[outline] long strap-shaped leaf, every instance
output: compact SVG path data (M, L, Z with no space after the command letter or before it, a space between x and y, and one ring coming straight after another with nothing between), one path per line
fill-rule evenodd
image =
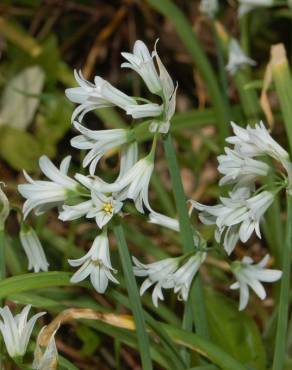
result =
M148 335L146 331L146 325L141 302L134 274L130 256L127 244L125 238L123 229L120 224L116 224L113 229L117 240L117 243L122 265L125 279L129 296L131 307L132 313L133 311L136 327L137 337L140 353L142 364L144 370L152 370L152 365L150 353L150 345Z
M161 324L170 337L177 343L199 353L224 370L247 370L245 366L244 366L233 358L228 354L221 350L220 348L196 334L187 332L184 330L178 329L166 324Z
M66 272L45 272L43 273L31 273L19 275L7 278L1 281L0 282L0 298L3 298L13 294L19 293L31 290L43 288L47 288L57 286L62 286L71 285L70 280L71 274Z
M275 349L273 365L273 370L280 370L284 369L284 365L286 349L287 331L289 308L289 299L290 283L291 265L292 243L292 199L291 195L287 195L287 212L286 241L285 245L283 249L282 262L282 267L283 273L281 281L281 285L278 309L278 317L276 337Z
M179 219L182 244L184 253L194 252L194 248L193 234L186 206L186 199L180 175L176 154L170 134L168 134L164 140L164 148L171 178L172 186ZM185 324L184 328L190 330L191 326L189 325L190 321L187 316L192 317L196 328L197 333L204 337L208 337L207 319L206 318L205 309L202 290L199 276L197 276L191 289L190 295L190 299L187 304L185 315Z

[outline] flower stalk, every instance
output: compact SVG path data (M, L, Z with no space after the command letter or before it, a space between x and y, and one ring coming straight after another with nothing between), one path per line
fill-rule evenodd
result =
M286 236L286 241L282 256L282 269L283 273L282 275L280 293L278 309L278 317L276 337L274 356L273 365L273 370L282 370L284 366L286 348L287 332L288 319L289 303L289 295L290 283L291 263L292 241L292 196L287 194L287 213Z
M145 319L144 317L143 310L139 294L138 289L133 271L131 259L128 248L125 238L123 228L121 224L116 224L113 229L114 231L120 256L125 279L127 288L136 326L136 330L138 343L139 347L142 364L142 368L145 370L152 370L152 363L149 348L150 350L149 338L146 329Z
M169 168L174 195L176 205L178 214L181 233L182 244L184 253L192 252L194 243L192 229L186 205L186 201L175 151L173 144L171 135L169 133L163 140L165 153ZM203 337L208 338L208 330L202 289L199 275L197 275L191 288L190 294L190 298L186 304L183 322L183 329L190 331L192 331L192 324L195 323L196 332Z

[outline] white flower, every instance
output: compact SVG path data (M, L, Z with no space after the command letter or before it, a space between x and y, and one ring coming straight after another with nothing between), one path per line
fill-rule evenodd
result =
M125 129L96 130L91 130L86 128L80 124L76 121L73 122L75 128L82 134L75 137L71 140L71 145L75 148L82 150L89 150L89 151L84 158L83 163L83 167L90 165L89 170L90 174L94 175L95 170L97 164L103 155L110 150L119 147L124 144L131 140L133 135L132 131Z
M120 169L119 174L116 180L117 181L119 181L135 164L138 160L138 145L136 141L135 141L131 143L123 146L121 151L120 154Z
M34 353L34 358L33 362L32 367L33 370L56 370L57 368L58 357L58 353L55 341L55 335L56 331L52 334L46 347L44 351L41 347L40 340L40 339L44 330L46 326L41 329L41 330L38 336L36 346Z
M273 5L273 0L239 0L240 6L239 4L238 12L238 16L240 17L254 9L260 7L268 7Z
M239 69L247 65L254 66L256 65L256 62L252 59L246 56L240 47L239 43L234 39L230 39L232 40L229 43L229 48L228 63L226 66L227 71L231 73L232 75L236 73Z
M179 298L186 301L188 296L189 290L193 279L206 257L206 252L198 252L189 258L188 258L187 262L180 266L180 262L185 260L185 256L174 258L167 258L160 261L149 264L143 264L134 257L132 257L135 265L133 269L136 276L143 277L147 277L142 284L140 290L140 295L143 295L148 288L155 284L152 294L152 300L154 305L158 308L158 300L165 300L161 289L174 289L174 293L179 293Z
M1 187L1 181L0 184L0 232L4 227L4 225L8 216L10 211L9 202L7 197L3 191Z
M163 260L148 264L143 264L136 259L138 258L132 257L133 261L135 265L133 268L135 275L141 277L147 277L142 284L140 290L140 295L142 296L146 290L150 287L155 284L152 294L152 300L154 305L158 308L158 299L164 300L162 289L169 278L177 269L179 265L180 258L168 258Z
M133 199L136 208L139 212L144 213L143 204L147 209L151 210L148 197L148 190L151 177L154 168L153 157L152 152L148 156L140 160L122 176L118 180L111 184L103 183L99 182L96 188L97 191L104 192L116 193L116 199L123 201L126 199Z
M133 50L133 54L124 52L121 53L124 58L128 61L121 64L121 68L129 68L133 70L141 76L150 91L155 94L159 93L162 89L160 80L153 60L153 56L151 56L149 51L145 43L140 40L137 40L134 45Z
M24 170L24 174L29 184L22 184L18 186L18 190L23 197L27 199L24 204L23 209L24 217L25 219L33 208L38 216L49 209L62 204L68 198L68 192L75 190L78 185L76 181L67 176L67 174L71 158L70 156L67 157L61 162L60 169L56 168L52 162L46 156L42 156L39 160L39 165L42 171L51 181L47 181L33 180Z
M0 330L2 334L5 344L8 353L10 357L20 357L24 355L26 351L29 340L33 329L37 319L45 314L45 312L38 313L31 317L29 321L27 321L29 310L30 312L31 305L27 305L21 312L13 317L13 316L8 306L3 307L5 308L0 308L0 315L2 319L0 322Z
M123 203L112 196L107 196L102 193L100 193L93 189L91 194L93 205L85 217L90 218L95 218L97 226L101 228L109 222L114 215L118 213L122 209Z
M68 260L69 264L74 267L81 266L77 272L72 276L71 281L72 283L76 283L85 280L90 274L90 279L93 286L98 293L104 293L108 285L108 281L110 280L113 282L118 284L118 282L112 274L112 271L116 271L112 267L110 259L109 250L109 243L106 230L101 233L101 234L96 237L90 249L86 255L79 259L73 260Z
M43 248L39 239L34 229L27 224L23 224L21 228L20 234L20 241L28 259L29 264L28 266L28 270L34 270L34 272L44 271L48 271L49 264L46 258Z
M221 204L213 206L205 206L195 201L191 201L193 207L200 211L199 217L202 223L209 225L213 224L217 226L215 237L218 243L221 240L224 234L223 243L224 248L229 255L232 252L239 238L244 244L250 237L254 230L259 238L261 238L260 227L260 222L264 214L274 200L274 194L268 191L264 191L252 197L249 197L249 188L240 188L230 194L230 198L220 197Z
M281 161L289 158L288 152L281 147L271 136L262 121L258 124L256 124L254 128L248 127L247 128L248 133L252 143L257 147L259 151L268 155L269 155L275 159Z
M225 148L225 155L221 155L217 157L219 163L218 170L220 173L226 175L220 180L219 185L231 184L237 182L243 182L247 183L252 182L259 176L266 176L269 170L269 166L264 162L247 157L239 153L235 150L231 150L230 148Z
M74 72L75 78L80 87L66 89L65 94L72 102L80 104L74 111L72 117L73 122L77 117L81 121L86 113L92 110L116 105L117 106L123 109L128 105L136 104L136 101L111 85L111 84L100 77L96 76L94 80L94 84L86 80L83 76L81 71L77 72L76 69Z
M180 229L178 220L175 219L159 213L152 211L149 215L149 222L155 224L166 227L166 228L179 232Z
M231 123L235 136L228 137L226 140L229 143L235 145L235 150L244 156L254 157L265 154L270 156L275 159L281 162L289 159L289 155L287 151L282 148L271 136L262 121L253 128L249 126L245 129L237 125L233 121Z
M174 293L178 293L179 298L185 301L187 301L190 288L194 277L197 273L201 265L205 260L207 256L206 252L199 251L194 255L189 258L187 262L180 267L177 271L170 275L163 287L168 289L173 287Z
M159 71L159 76L162 88L163 110L163 114L161 119L155 120L151 123L149 128L150 132L154 132L158 131L161 133L167 133L169 129L170 125L170 121L175 112L176 102L176 97L177 85L175 88L173 81L161 60L157 52L156 46L158 39L155 45L155 49L153 53L156 59L158 65Z
M200 12L205 15L212 19L214 18L219 9L219 7L218 0L201 0L199 7Z
M93 206L92 200L88 200L75 205L64 205L62 206L62 210L59 214L59 219L63 221L68 221L75 220L86 215L91 209Z
M161 105L151 102L144 104L138 104L137 101L146 99L133 98L128 96L97 75L94 80L94 84L89 82L83 77L81 72L75 72L75 77L80 87L67 89L66 94L69 99L75 103L81 104L73 111L72 122L77 118L81 121L86 113L95 109L111 106L118 106L135 119L149 117L158 117L152 121L149 128L152 133L158 131L162 133L168 132L171 119L175 111L176 99L176 89L171 78L166 69L161 61L155 48L151 55L147 47L142 41L138 40L134 46L133 54L129 53L121 53L127 61L120 66L132 69L138 73L143 79L151 92L161 97L162 101ZM158 71L153 60L155 59L158 66ZM81 140L81 146L84 141Z
M90 190L90 195L91 199L74 205L63 205L62 210L59 214L59 219L65 221L74 220L84 216L88 218L96 218L97 225L101 228L116 214L120 211L123 205L122 201L116 197L116 194L110 195L108 191L105 193L100 192L101 187L108 187L112 185L105 182L100 178L96 176L85 176L80 174L76 174L75 177L81 184ZM116 182L120 181L123 177L134 165L136 163L138 154L137 149L137 143L135 142L128 145L124 145L121 150L120 172Z
M243 310L247 305L249 297L249 287L255 292L260 299L265 299L266 293L264 288L261 282L275 282L281 278L282 272L278 270L266 269L264 268L267 266L269 259L269 255L267 255L257 264L252 264L255 262L249 257L244 257L241 262L237 261L232 264L232 270L238 282L233 283L230 287L232 289L240 289L240 299L239 310Z
M126 108L126 113L131 116L135 119L160 116L163 112L163 106L159 105L155 103L146 103L148 104L132 105L128 105Z

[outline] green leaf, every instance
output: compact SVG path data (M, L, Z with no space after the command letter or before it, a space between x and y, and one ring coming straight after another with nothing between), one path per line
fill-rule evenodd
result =
M210 334L213 343L217 345L236 359L248 366L256 368L258 370L266 370L266 359L265 352L259 331L254 321L244 312L239 312L236 304L221 294L210 289L206 289L206 303Z
M64 286L71 285L70 280L71 274L63 272L46 272L44 273L31 273L10 277L1 281L0 282L0 298L7 297L7 296L31 290L56 286Z
M58 358L58 363L61 367L61 369L72 370L79 370L78 368L65 358L59 355Z
M225 370L247 370L247 368L235 359L229 354L222 350L219 345L217 345L201 337L196 334L185 331L165 324L160 324L168 334L175 342L196 352L208 359L214 364L218 365L220 369ZM220 334L223 335L224 331Z
M44 307L48 308L57 306L61 305L58 302L52 299L45 297L43 297L37 294L31 292L28 292L24 293L20 293L7 296L9 300L25 305L30 304L37 307Z
M149 370L153 369L150 353L150 343L148 335L146 331L145 319L140 298L132 266L131 258L125 238L124 233L122 226L118 224L114 226L114 233L116 238L121 261L125 278L130 301L131 303L131 309L133 313L136 326L137 337L141 359L142 365L144 370Z
M24 169L30 171L34 171L37 167L38 159L41 155L43 151L41 146L39 142L30 133L11 127L4 126L0 128L0 156L12 167L17 170L21 170Z
M94 353L99 346L101 341L99 336L97 336L95 332L91 329L84 325L78 325L80 326L76 329L76 333L80 339L83 343L81 350L80 350L83 355L89 356L93 356Z
M177 158L172 139L171 134L168 134L163 141L165 154L171 179L178 216L181 233L181 240L182 248L184 253L194 252L195 250L192 227L191 226L186 204L186 198L181 179ZM202 336L208 339L208 327L206 318L205 307L200 276L197 275L191 289L190 297L185 306L185 309L183 323L183 328L191 331L192 327L192 322L195 324L196 332Z

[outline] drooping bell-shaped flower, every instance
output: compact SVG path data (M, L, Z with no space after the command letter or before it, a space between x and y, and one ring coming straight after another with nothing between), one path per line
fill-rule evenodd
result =
M74 74L79 87L66 89L65 93L68 99L75 103L80 104L74 111L71 120L73 121L77 119L81 122L85 114L93 110L113 106L117 106L124 110L127 105L137 104L135 100L113 86L109 82L98 76L96 76L93 83L86 80L83 76L81 71L76 71L75 69Z
M18 190L23 197L27 199L24 204L23 209L25 219L29 213L34 209L35 212L38 216L51 208L62 205L67 198L70 192L74 192L79 184L73 179L66 175L70 164L71 157L69 156L63 159L59 169L50 161L48 157L42 156L39 160L39 166L43 173L48 177L50 181L34 180L24 171L24 175L29 184L22 184L18 186Z
M241 262L237 261L233 262L231 268L238 282L233 283L230 287L232 289L240 289L240 297L239 310L243 310L247 305L249 298L249 287L253 290L260 299L265 299L266 293L264 288L261 282L274 282L280 279L283 273L279 270L269 269L264 268L267 266L269 259L269 255L266 255L259 263L255 264L252 258L248 257L244 257Z
M260 222L264 214L274 200L274 194L268 191L264 191L251 197L249 189L244 188L244 189L239 188L235 191L230 193L230 197L220 197L221 204L213 206L206 206L195 201L191 201L193 207L200 211L199 216L201 222L207 225L216 225L217 228L215 234L217 242L223 242L224 248L229 255L232 252L239 239L245 243L250 237L254 230L259 238L261 238L260 227Z
M154 305L158 308L158 300L164 300L162 289L170 277L177 269L179 265L179 258L168 258L152 263L148 264L144 264L140 262L136 257L132 257L135 265L133 269L134 269L134 274L139 277L144 277L146 278L142 284L140 290L141 297L148 288L155 284L152 294L152 300Z
M19 235L22 246L25 252L28 259L29 264L28 266L28 270L34 270L34 272L44 271L48 271L49 264L47 260L41 243L34 229L26 224L22 224L21 230Z
M73 123L74 127L82 134L75 137L71 140L71 145L75 148L82 150L89 150L85 156L83 160L83 167L89 166L89 171L91 175L94 175L97 165L100 159L108 152L123 145L132 140L133 136L132 130L122 129L93 130L88 129L80 124L79 122L75 121Z
M26 305L21 312L13 317L9 307L0 308L0 314L2 321L0 319L0 328L7 351L10 357L14 358L17 357L22 357L26 352L29 341L35 324L38 318L39 318L45 314L45 312L38 313L33 316L28 320L28 315L32 305Z
M147 47L143 41L137 40L134 45L133 49L133 53L122 52L121 55L128 61L121 64L121 68L129 68L133 70L140 75L143 80L150 91L155 94L159 93L162 89L161 84L156 68L153 56L150 53Z
M246 65L255 66L256 62L252 59L245 55L239 44L236 39L231 39L228 50L228 63L226 66L227 71L231 74L235 74L238 70L246 66Z
M90 280L93 286L98 293L104 293L107 288L109 280L113 282L118 284L117 279L113 275L114 270L111 264L109 250L109 243L106 229L100 234L96 237L90 249L87 254L80 258L75 260L69 259L68 261L71 266L76 267L81 266L73 276L72 275L71 282L73 283L77 283L85 279L90 275Z

